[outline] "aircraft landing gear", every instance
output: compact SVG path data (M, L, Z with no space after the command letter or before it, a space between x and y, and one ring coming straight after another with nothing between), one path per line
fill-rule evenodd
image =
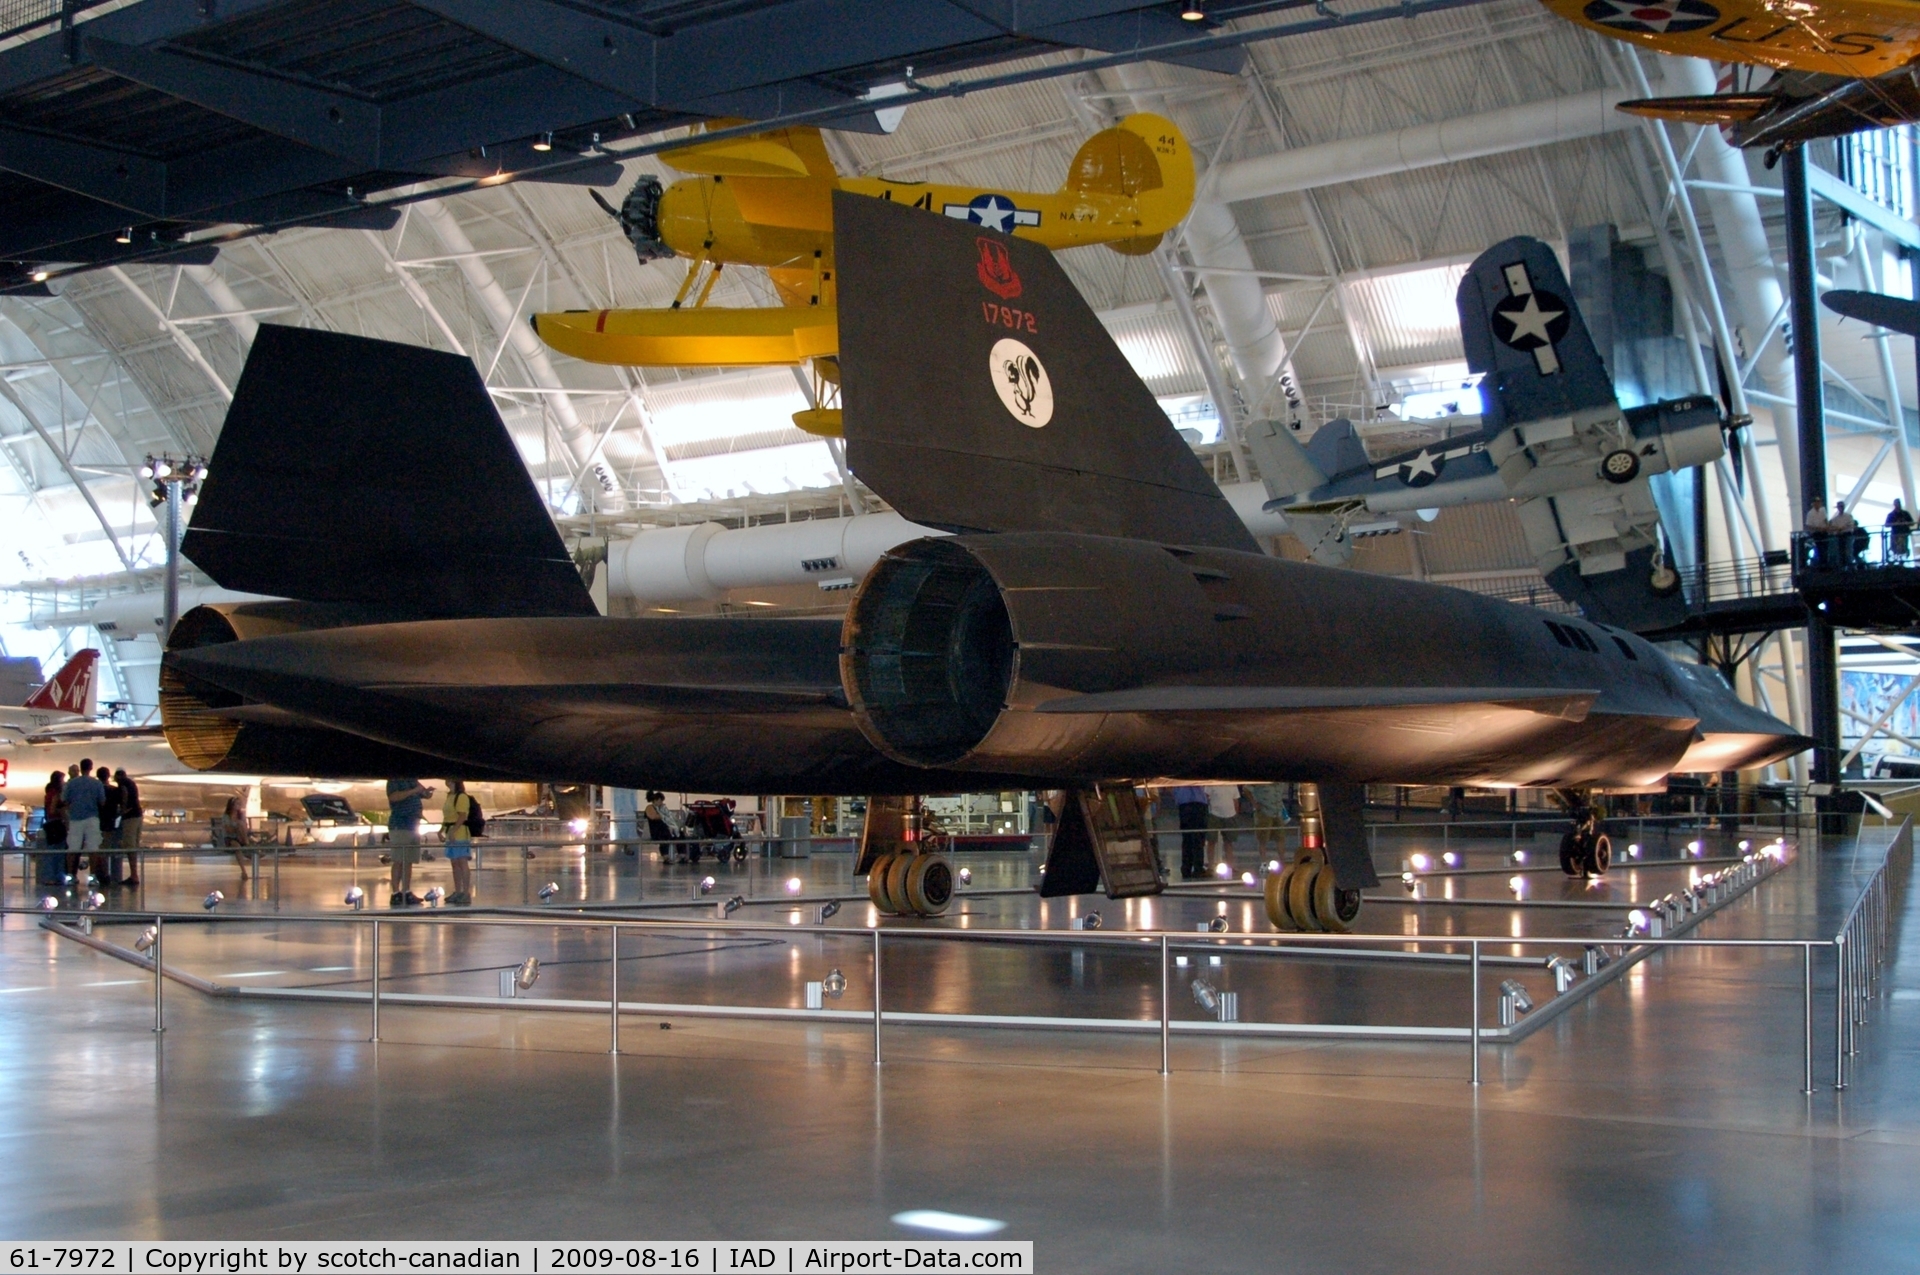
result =
M955 875L949 856L929 849L922 837L922 813L918 798L892 797L870 797L857 869L864 868L868 877L868 895L874 907L884 915L938 916L946 912L953 898Z
M1359 913L1363 897L1358 889L1341 889L1325 849L1324 828L1317 785L1303 782L1296 789L1302 829L1302 846L1294 862L1281 872L1267 877L1263 896L1269 921L1278 929L1314 932L1349 933Z
M1561 871L1570 877L1586 877L1605 876L1611 864L1611 838L1601 829L1600 812L1576 795L1561 793L1561 799L1567 803L1574 820L1574 827L1562 836L1559 851Z

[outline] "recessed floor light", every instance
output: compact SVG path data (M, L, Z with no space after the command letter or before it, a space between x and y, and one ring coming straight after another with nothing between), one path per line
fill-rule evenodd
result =
M965 1236L979 1236L993 1234L1005 1229L1007 1224L1000 1220L962 1215L936 1210L909 1210L893 1215L891 1221L903 1227L934 1231L945 1234Z

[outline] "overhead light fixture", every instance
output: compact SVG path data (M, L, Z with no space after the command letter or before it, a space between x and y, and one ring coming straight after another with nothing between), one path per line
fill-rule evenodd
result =
M121 230L115 237L115 243L124 245L129 244L133 241L133 231L130 226Z
M50 278L50 272L43 269L34 271L30 276L32 281L38 283L42 283L46 281Z
M1203 0L1185 0L1179 16L1185 21L1194 22L1203 21L1206 17Z
M532 142L532 150L544 153L553 149L552 132L542 133L540 138Z

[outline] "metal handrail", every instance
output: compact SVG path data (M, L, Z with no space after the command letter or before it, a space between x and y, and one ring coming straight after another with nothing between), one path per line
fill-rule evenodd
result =
M1482 1042L1480 974L1486 945L1529 947L1598 947L1591 936L1484 937L1437 935L1268 934L1257 937L1164 930L1121 931L926 928L872 930L874 1001L872 1011L875 1065L882 1062L882 1026L886 1016L881 999L884 938L1078 946L1155 951L1162 963L1160 1017L1163 1074L1170 1072L1169 1040L1172 1028L1169 958L1173 951L1231 951L1239 955L1291 955L1310 946L1324 956L1328 947L1365 950L1384 959L1421 954L1393 949L1442 947L1467 949L1470 977L1469 1039L1472 1083L1479 1084ZM713 920L599 917L577 914L461 914L427 912L365 916L334 913L281 914L276 920L330 924L364 924L371 927L370 1040L379 1040L380 968L377 962L383 924L605 929L610 933L612 957L609 1009L611 1052L619 1052L622 1005L618 992L618 935L622 928L659 933L796 934L849 939L863 932L858 928ZM1528 1022L1540 1022L1577 992L1583 995L1658 949L1670 947L1776 948L1801 949L1806 1092L1812 1092L1812 950L1817 947L1843 950L1838 939L1700 939L1661 936L1629 939L1630 945L1603 970L1558 997ZM86 939L140 965L151 965L155 981L155 1032L164 1031L162 988L165 977L184 977L165 968L160 945L167 923L238 924L260 921L257 915L153 911L42 914L43 923L80 938L61 921L86 916L98 923L153 921L154 956L146 961L90 937ZM1695 921L1785 865L1752 859L1750 870L1730 894L1693 916ZM1836 978L1837 1020L1847 1017L1846 987ZM0 907L0 914L32 912L36 909ZM1901 831L1910 848L1910 827Z

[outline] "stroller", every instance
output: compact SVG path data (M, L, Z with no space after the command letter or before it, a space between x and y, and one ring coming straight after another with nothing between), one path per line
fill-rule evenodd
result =
M722 798L690 802L687 807L684 836L689 842L687 848L688 862L697 862L702 849L712 854L716 860L724 862L730 856L738 862L747 858L747 846L740 836L733 813L736 803L731 799Z

